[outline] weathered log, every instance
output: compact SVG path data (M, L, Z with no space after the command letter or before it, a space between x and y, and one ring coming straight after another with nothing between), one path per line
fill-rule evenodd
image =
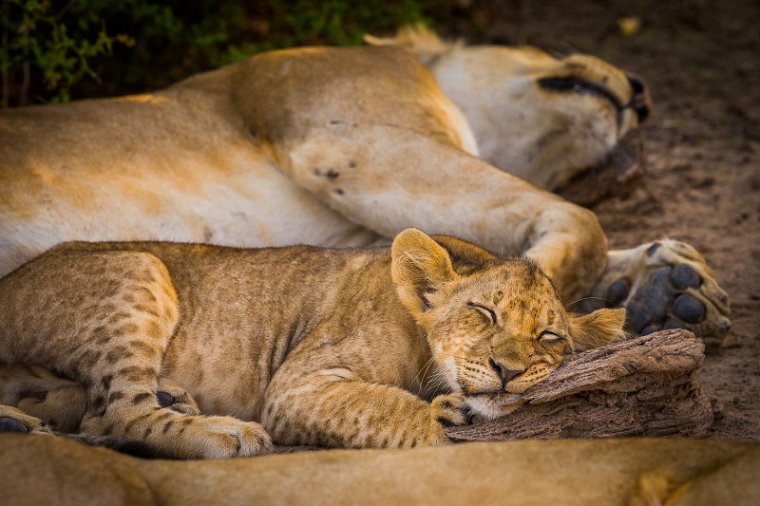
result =
M533 438L603 438L619 436L704 436L713 422L713 413L710 399L701 386L695 374L704 361L704 344L690 332L683 330L666 330L639 338L620 342L578 354L567 359L549 378L520 394L501 394L493 400L501 406L520 405L512 412L498 419L462 427L453 427L447 432L452 439L461 441Z

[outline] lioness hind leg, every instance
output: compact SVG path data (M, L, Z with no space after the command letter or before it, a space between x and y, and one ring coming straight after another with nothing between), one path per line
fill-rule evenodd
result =
M629 330L642 336L664 328L686 328L709 342L719 342L730 328L728 294L719 286L714 274L698 251L688 244L678 241L666 239L625 250L610 251L607 269L591 295L609 307L623 306L627 309Z

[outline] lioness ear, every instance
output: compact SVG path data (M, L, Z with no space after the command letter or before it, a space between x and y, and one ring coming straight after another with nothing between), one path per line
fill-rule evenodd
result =
M367 34L364 35L364 41L368 44L374 46L392 46L401 47L409 51L418 56L431 56L443 53L450 49L450 46L441 40L435 32L420 24L408 25L399 28L395 36L386 38L377 37Z
M412 314L416 318L432 307L428 296L436 292L446 283L456 278L448 252L426 234L416 229L406 229L397 235L393 242L391 250L392 258L392 278L397 288L397 292L402 302Z
M569 332L572 338L574 351L582 351L606 345L613 341L626 338L624 327L626 315L626 310L622 308L615 309L600 309L584 315L569 315Z

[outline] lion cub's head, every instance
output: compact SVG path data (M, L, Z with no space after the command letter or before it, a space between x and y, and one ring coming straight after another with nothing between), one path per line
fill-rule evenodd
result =
M520 393L548 376L568 354L603 345L624 336L625 309L601 309L586 315L573 315L565 310L549 278L533 263L520 259L501 260L481 248L457 239L442 237L435 240L418 230L408 228L395 238L392 248L392 275L401 301L425 332L433 355L451 390L472 394L506 391Z

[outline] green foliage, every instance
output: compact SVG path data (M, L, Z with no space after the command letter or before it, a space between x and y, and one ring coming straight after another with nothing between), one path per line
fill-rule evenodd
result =
M4 35L0 52L0 68L5 78L3 90L5 98L13 95L15 104L25 102L28 89L34 101L67 101L70 97L108 95L161 87L193 73L227 64L260 51L301 45L360 45L364 33L388 34L402 24L428 22L423 12L422 0L243 0L236 2L209 0L182 1L178 0L1 0L0 21Z
M101 55L110 55L114 42L130 46L133 41L126 35L108 36L104 26L94 12L81 13L74 2L60 8L47 0L5 0L0 11L0 24L3 33L0 48L0 71L2 75L2 106L8 106L13 95L16 102L22 105L28 100L27 94L34 80L41 80L45 90L49 93L48 100L53 102L67 101L72 87L85 77L97 79L97 74L89 64L92 59ZM75 23L68 24L61 20L68 12L77 15ZM19 83L13 78L14 74L21 75Z
M373 1L351 2L343 0L326 0L319 2L307 0L271 0L276 38L273 43L279 47L295 46L303 44L356 45L361 43L363 35L370 31L384 31L393 30L400 25L427 21L423 14L420 3L414 0L388 1Z

